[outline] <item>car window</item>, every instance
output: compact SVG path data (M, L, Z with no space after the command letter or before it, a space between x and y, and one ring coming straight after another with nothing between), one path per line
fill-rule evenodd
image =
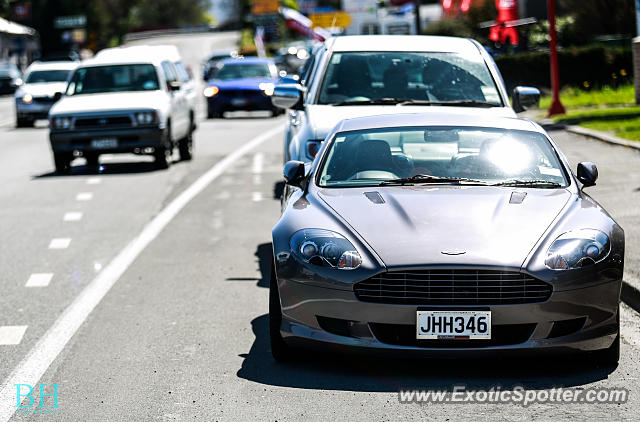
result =
M563 168L553 147L545 136L536 132L487 128L462 127L413 127L354 131L338 133L328 147L325 159L319 170L319 186L342 187L376 184L382 181L421 174L442 177L469 178L491 183L514 179L525 180L543 180L566 186L567 182Z
M224 64L216 70L212 76L213 78L221 80L227 80L249 78L273 78L270 66L267 64L239 64L236 63L232 64Z
M177 81L178 79L176 72L173 66L170 62L166 61L165 61L161 63L165 77L166 81L169 82Z
M155 90L159 89L158 79L155 67L151 64L129 64L125 65L114 65L96 66L80 68L76 70L71 80L67 89L67 95L73 95L127 91L142 91Z
M472 100L492 103L501 107L502 103L496 85L481 54L465 55L453 53L411 52L335 52L331 57L318 96L318 104L328 104L347 101L358 101L388 98L429 101L451 101Z
M65 82L71 72L68 70L43 70L39 71L33 71L28 74L26 78L26 83L36 83L59 82Z
M182 82L187 82L190 80L190 76L188 72L182 62L175 62L174 65L175 68L178 76L178 79Z

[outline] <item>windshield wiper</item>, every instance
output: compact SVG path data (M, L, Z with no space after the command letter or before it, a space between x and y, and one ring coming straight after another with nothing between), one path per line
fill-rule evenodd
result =
M475 179L456 177L443 177L421 174L409 177L387 180L380 183L379 186L392 185L423 184L451 183L462 184L470 184L487 185L486 183Z
M406 100L399 103L399 105L418 105L441 106L449 106L472 107L499 107L499 104L484 101L470 100L442 101L433 100Z
M333 103L327 105L337 106L358 105L394 105L405 102L410 100L395 98L377 98L379 99L356 100L350 100Z
M544 180L522 180L514 179L512 180L508 180L492 184L491 186L498 186L521 187L526 187L549 188L558 188L563 186L556 182Z

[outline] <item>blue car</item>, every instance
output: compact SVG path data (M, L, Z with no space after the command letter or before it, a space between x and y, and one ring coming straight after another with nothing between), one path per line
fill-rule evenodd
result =
M275 85L278 81L278 71L273 60L266 58L233 58L220 61L213 71L204 92L207 102L208 118L222 118L225 111L235 111L240 110L255 111L259 110L270 111L274 117L283 111L272 105L270 98L273 93Z

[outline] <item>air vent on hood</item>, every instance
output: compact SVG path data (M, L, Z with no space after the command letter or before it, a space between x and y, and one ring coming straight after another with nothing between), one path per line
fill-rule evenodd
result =
M377 192L365 192L364 194L369 200L375 204L384 204L385 202L381 195Z
M524 200L527 194L526 192L512 192L509 203L512 204L521 204Z

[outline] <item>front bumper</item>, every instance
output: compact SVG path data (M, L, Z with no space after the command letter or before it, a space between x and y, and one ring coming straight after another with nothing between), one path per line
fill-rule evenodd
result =
M50 141L53 152L72 152L77 151L82 152L121 153L132 152L148 148L155 148L163 146L164 141L163 130L157 127L148 127L144 128L131 128L95 130L51 130L50 135ZM113 138L117 139L117 147L103 148L95 148L92 144L93 140L105 139L106 138Z
M554 291L548 300L540 303L482 306L424 306L370 303L357 300L353 291L321 287L284 279L278 279L283 318L280 332L287 343L294 346L374 353L379 354L399 352L404 355L452 357L457 356L478 356L508 354L571 353L604 349L612 344L617 334L617 318L621 281L612 281L576 290ZM416 312L418 308L439 310L464 309L489 309L492 313L492 340L415 340Z
M220 113L226 111L260 111L264 110L271 111L276 109L272 104L270 97L258 90L254 91L250 90L236 91L228 93L223 90L215 96L207 98L207 104L209 112L216 112Z
M21 101L16 101L16 114L18 119L29 119L33 120L38 119L46 119L48 116L50 110L54 103L44 103L38 102L34 100L34 101L28 104Z

